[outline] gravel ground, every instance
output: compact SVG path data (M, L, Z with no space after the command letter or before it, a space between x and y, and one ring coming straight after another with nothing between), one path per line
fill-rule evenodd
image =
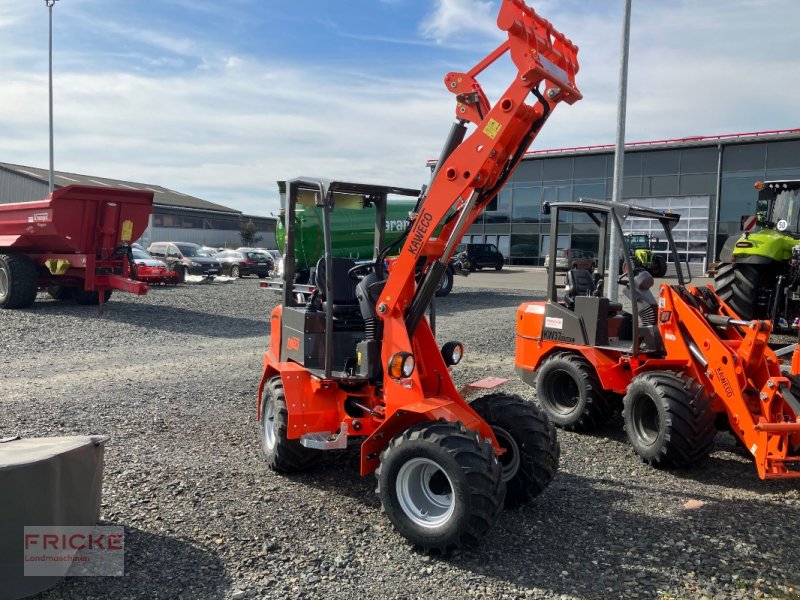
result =
M800 555L792 532L800 514L800 486L796 483L760 481L751 462L737 451L732 437L720 433L715 453L704 465L684 473L653 470L642 463L627 444L619 421L593 436L559 432L562 450L560 471L550 488L527 508L505 513L480 547L443 561L414 551L381 514L373 478L359 478L356 450L328 453L317 468L303 475L287 477L270 473L262 462L254 417L261 358L269 336L267 315L278 297L251 279L223 285L153 289L145 298L116 294L102 318L93 309L41 299L30 311L0 311L0 435L38 436L101 433L112 436L107 446L102 517L104 524L124 525L126 532L126 574L124 578L72 578L40 597L45 598L242 598L248 597L418 598L642 597L663 598L800 597ZM505 389L532 398L531 389L517 381L513 368L514 312L531 293L457 288L439 303L439 338L464 340L468 352L455 377L459 385L493 374L511 378ZM705 503L693 511L683 507L690 499Z

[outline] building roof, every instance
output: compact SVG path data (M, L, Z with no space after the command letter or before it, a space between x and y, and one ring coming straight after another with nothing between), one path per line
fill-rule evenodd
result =
M751 143L756 142L770 142L800 139L800 129L786 129L780 130L724 134L712 136L703 136L625 143L625 152L664 149L679 147L693 147ZM554 149L532 150L527 152L523 158L547 158L560 155L595 154L604 154L613 153L615 149L615 144L605 144ZM428 159L427 166L432 167L437 163L436 159Z
M154 192L154 204L169 207L230 213L241 214L241 211L208 201L157 185L106 178L60 171L54 171L54 184L57 189L73 184L107 187L114 187L150 191ZM48 184L49 180L49 171L45 169L0 162L0 170L4 170Z

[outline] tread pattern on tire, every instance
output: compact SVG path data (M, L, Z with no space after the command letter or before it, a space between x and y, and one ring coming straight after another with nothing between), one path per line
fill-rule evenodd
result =
M553 479L558 469L560 457L560 448L555 427L549 420L545 413L519 396L500 393L493 393L476 398L470 405L488 424L499 426L511 434L513 429L517 436L517 442L525 451L521 456L524 481L516 477L506 483L507 488L505 506L511 508L528 502L543 492Z
M562 361L567 362L579 371L583 382L576 382L579 386L583 386L587 395L587 400L585 409L572 423L555 425L569 431L574 431L578 432L594 430L607 421L609 417L613 412L614 406L605 393L594 368L584 357L568 352L559 352L548 357L539 367L539 372L554 363ZM541 390L541 383L537 376L536 391L541 406L547 411L540 398Z
M756 317L756 300L760 275L757 265L725 263L719 267L714 283L717 294L744 320L750 320Z
M8 294L1 304L2 308L11 309L27 308L34 303L38 289L38 275L36 265L28 256L15 254L0 255L0 260L6 267L8 278Z
M393 438L381 454L380 464L375 472L377 483L376 492L381 499L382 509L391 517L384 500L384 495L393 493L391 489L381 490L381 477L387 461L407 443L418 440L424 440L446 450L458 463L464 472L469 485L469 506L473 508L464 525L453 539L439 543L433 541L419 542L414 540L394 522L395 529L423 550L438 552L444 555L463 547L473 546L480 542L495 523L503 508L506 488L502 478L502 469L496 458L492 445L480 439L477 433L466 428L462 423L440 420L435 422L422 422L408 428Z
M667 405L666 415L668 431L664 442L654 457L642 459L654 467L688 467L700 462L710 454L714 444L716 415L711 409L711 401L705 391L703 385L690 376L669 371L643 373L634 378L624 399L625 430L630 440L631 435L629 419L630 406L633 399L631 389L636 390L635 382L645 381L661 390L663 398Z
M288 439L288 414L283 387L280 376L276 376L268 381L265 395L261 409L261 418L264 419L264 411L269 393L275 400L275 432L277 441L271 457L265 453L269 469L281 473L291 473L308 469L319 455L319 450L303 447L299 440L293 439ZM266 450L262 423L259 428L263 448Z

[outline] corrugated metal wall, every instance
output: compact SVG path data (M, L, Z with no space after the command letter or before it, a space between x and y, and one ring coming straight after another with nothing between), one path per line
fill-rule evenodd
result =
M187 242L216 247L238 248L242 245L239 231L223 230L157 227L151 227L143 234L141 243L146 246L153 242L164 241L176 241ZM258 247L277 248L274 231L259 230L257 234L264 238L259 242Z
M0 169L0 203L8 203L39 200L44 199L48 194L48 187L47 183L43 183L4 169Z

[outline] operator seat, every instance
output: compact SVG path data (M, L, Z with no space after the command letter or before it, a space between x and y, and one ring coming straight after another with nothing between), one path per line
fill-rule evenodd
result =
M575 298L579 296L600 296L602 288L602 278L596 282L592 274L588 270L572 269L567 272L566 279L566 291L564 300L567 308L574 310L575 302ZM609 302L608 309L609 313L613 313L622 311L622 305L617 302Z
M335 257L332 258L332 298L327 298L325 289L326 271L325 257L323 256L317 263L315 273L315 281L322 303L322 309L326 311L326 305L328 301L332 302L334 316L344 318L359 317L361 313L356 295L356 289L358 281L348 276L349 270L356 266L356 262L352 259Z

